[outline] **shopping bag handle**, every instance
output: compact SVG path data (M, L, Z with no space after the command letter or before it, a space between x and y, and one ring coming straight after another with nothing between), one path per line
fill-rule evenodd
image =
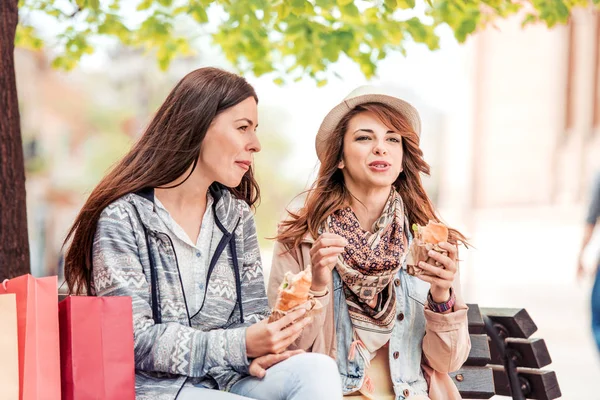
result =
M7 287L7 282L10 280L6 279L2 282L2 288L3 286L4 290L8 290Z

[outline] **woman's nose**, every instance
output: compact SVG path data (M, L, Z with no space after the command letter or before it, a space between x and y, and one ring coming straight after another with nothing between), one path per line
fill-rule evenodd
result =
M386 155L387 153L387 151L384 145L380 143L377 143L373 150L374 154L379 155Z
M252 135L252 139L248 145L250 153L251 152L260 152L261 150L261 145L256 133L253 133Z

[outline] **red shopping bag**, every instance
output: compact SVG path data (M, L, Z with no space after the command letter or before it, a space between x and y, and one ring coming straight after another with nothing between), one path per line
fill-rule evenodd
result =
M16 296L13 294L0 295L0 391L3 400L19 400L19 375L18 352L17 316L16 307Z
M135 400L135 382L134 343L132 313L132 302L130 297L95 297L71 296L59 303L60 338L63 400Z
M57 277L35 278L28 274L9 280L5 280L0 286L0 294L12 293L16 295L17 313L18 345L20 400L60 400L61 396L60 385L60 363L57 290Z

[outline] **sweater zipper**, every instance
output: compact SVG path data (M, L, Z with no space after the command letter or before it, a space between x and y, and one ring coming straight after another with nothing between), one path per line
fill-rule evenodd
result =
M163 235L167 237L172 248L173 253L175 257L176 265L180 284L181 290L183 297L186 310L186 313L188 321L188 326L192 326L186 297L181 276L177 255L175 251L173 242L169 235L164 233L160 233L157 231L153 231L158 235Z
M208 290L210 278L218 260L225 249L231 240L235 240L235 231L241 220L241 218L239 218L232 232L231 233L226 230L222 230L223 236L219 242L210 262L209 269L207 273L204 295L202 303L198 312L191 317L192 319L198 315L202 311L204 306L206 302L206 298ZM232 263L234 256L232 253ZM236 282L236 291L238 286ZM241 298L237 300L241 302ZM234 275L234 280L237 279ZM243 319L243 315L241 318Z

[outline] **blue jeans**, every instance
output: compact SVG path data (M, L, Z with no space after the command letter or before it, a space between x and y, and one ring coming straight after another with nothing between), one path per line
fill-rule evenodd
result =
M249 376L239 381L231 388L231 392L221 392L204 388L183 388L176 400L240 400L245 399L268 400L331 400L342 399L342 389L336 362L326 355L315 353L303 353L292 357L268 369L265 377L261 379Z
M600 265L595 276L595 280L592 291L591 298L592 324L592 330L597 347L600 353Z

